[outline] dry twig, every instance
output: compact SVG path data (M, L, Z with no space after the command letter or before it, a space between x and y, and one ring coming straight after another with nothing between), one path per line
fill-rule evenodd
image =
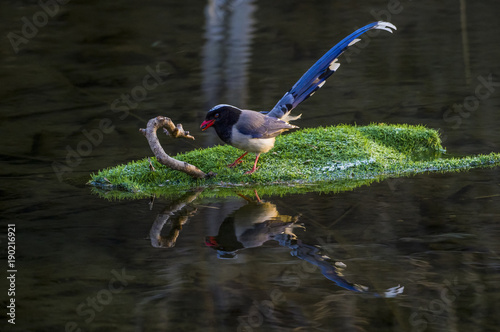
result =
M163 128L172 138L177 138L182 137L195 140L193 136L189 135L189 132L183 130L181 123L175 126L171 119L167 117L159 116L148 121L147 128L140 130L146 137L151 148L158 162L172 169L183 172L194 178L205 178L215 175L211 172L205 173L196 167L186 162L180 161L169 156L164 150L159 141L156 133L159 128Z

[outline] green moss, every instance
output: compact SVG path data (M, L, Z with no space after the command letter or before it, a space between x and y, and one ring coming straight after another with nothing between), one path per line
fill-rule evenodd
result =
M240 155L241 151L227 145L204 149L199 149L178 155L174 157L197 166L205 172L211 171L217 173L217 177L201 180L194 180L187 175L167 168L151 158L156 171L150 172L148 158L102 170L92 175L89 183L96 187L96 192L111 198L137 198L152 195L168 196L200 186L207 188L202 195L215 196L234 195L235 191L242 193L258 188L261 194L279 194L315 191L335 192L353 189L387 177L405 176L425 172L443 172L465 170L477 167L484 167L500 164L500 154L495 153L484 155L460 158L441 158L444 151L437 131L420 126L374 124L362 127L343 125L300 130L278 137L274 148L268 153L262 155L259 161L259 170L250 176L243 173L252 167L253 157L248 155L244 162L234 169L226 166Z

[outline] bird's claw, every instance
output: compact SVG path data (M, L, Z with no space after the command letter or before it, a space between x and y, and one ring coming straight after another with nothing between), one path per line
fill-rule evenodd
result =
M258 171L258 167L256 168L255 168L251 170L244 173L245 174L253 174L257 169Z
M240 164L241 162L242 164L242 160L238 160L232 163L227 165L227 167L232 168Z

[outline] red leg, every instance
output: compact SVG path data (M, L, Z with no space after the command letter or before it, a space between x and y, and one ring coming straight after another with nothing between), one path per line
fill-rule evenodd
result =
M255 188L254 191L256 198L258 202L258 203L262 203L262 202L259 196L258 195L257 191Z
M253 168L249 171L245 172L245 174L250 174L254 173L257 169L257 164L260 154L259 152L256 156L255 162Z
M242 162L241 159L249 153L247 152L246 152L238 158L232 163L227 166L230 167L230 168L235 166Z

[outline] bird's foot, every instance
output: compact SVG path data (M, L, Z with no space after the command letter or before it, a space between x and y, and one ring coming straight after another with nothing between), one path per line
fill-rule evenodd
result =
M255 172L257 169L258 171L258 166L257 168L253 168L249 171L248 171L243 174L251 174Z
M241 163L242 162L242 158L248 154L248 152L246 152L238 158L232 163L227 166L231 168Z
M240 164L241 162L242 164L242 160L236 160L236 161L232 163L227 165L227 167L231 168L236 166Z

